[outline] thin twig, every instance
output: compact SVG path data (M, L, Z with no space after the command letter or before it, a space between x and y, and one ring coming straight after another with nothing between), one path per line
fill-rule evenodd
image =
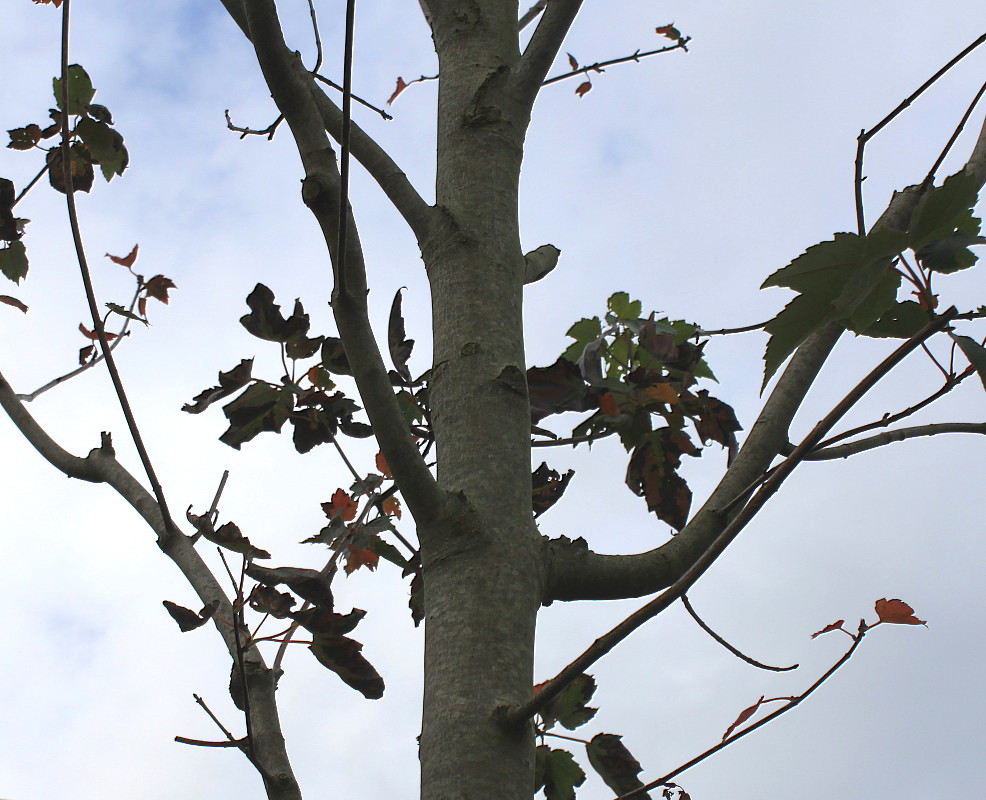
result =
M675 44L645 52L638 50L631 55L598 62L590 65L580 66L578 69L554 76L543 81L541 85L545 86L589 72L602 72L606 67L631 62L639 62L640 59L678 50L688 51L687 44L691 41L691 37L681 37Z
M932 166L924 180L924 185L932 185L937 171L945 159L948 153L958 138L979 101L986 92L986 82L980 88L969 105L942 151Z
M320 35L314 4L314 0L308 0L312 26L316 48L316 61L311 71L313 73L317 73L321 66L323 57L322 45Z
M284 114L279 114L275 121L266 128L261 130L237 126L233 124L228 108L224 112L228 129L241 134L240 139L242 139L249 135L266 135L269 141L273 139L277 128L284 119Z
M171 535L180 534L171 516L162 487L158 479L143 441L110 348L97 304L83 244L74 196L75 191L71 171L71 159L68 102L69 22L70 0L64 0L63 7L61 42L61 90L62 122L61 152L64 184L70 227L91 316L103 356L133 441L159 507L166 531Z
M342 110L342 127L340 139L340 190L337 250L337 266L333 296L347 297L347 286L346 265L349 219L349 177L352 93L352 69L354 41L354 0L347 0L346 7Z
M733 646L709 627L695 611L688 599L687 595L682 594L681 599L682 603L687 611L698 625L716 641L734 655L746 662L758 668L776 672L789 671L798 668L799 664L783 667L777 667L764 664L746 655Z
M697 337L719 335L726 335L750 332L764 328L771 320L767 320L761 323L732 328L725 328L713 330L709 330L698 328L693 335Z
M232 734L221 722L215 714L211 710L200 695L192 693L196 703L201 707L214 723L227 738L229 742L234 743L239 742Z
M954 66L966 56L986 41L986 34L983 34L941 68L878 123L868 131L862 129L857 140L857 149L855 161L855 174L854 181L857 227L859 235L864 235L866 230L864 215L862 193L864 148L867 142L871 139L907 108L925 91Z
M46 173L48 170L48 164L46 159L45 164L32 180L27 184L15 198L11 206L12 209L36 184Z
M537 18L547 5L547 0L537 0L519 20L518 23L518 31L521 31L535 19Z
M376 106L359 96L352 94L352 100L377 113L385 120L393 120L392 116L384 110ZM314 79L342 92L343 88L331 80L313 71L312 76Z

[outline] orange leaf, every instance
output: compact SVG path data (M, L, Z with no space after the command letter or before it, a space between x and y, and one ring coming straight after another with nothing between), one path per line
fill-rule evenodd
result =
M875 609L880 621L888 623L918 625L926 625L926 621L918 619L914 614L913 609L906 603L898 599L885 599L876 600Z
M108 253L105 255L112 261L129 269L132 266L136 259L139 245L135 245L128 255L121 257L112 255Z
M380 471L386 478L391 479L392 475L382 452L377 452L375 459L375 464Z
M394 91L387 101L388 106L393 103L393 102L403 90L407 88L408 84L404 81L402 77L398 77L397 80L396 87Z
M96 331L91 331L84 326L81 322L79 325L79 329L85 337L93 341L99 340ZM114 339L118 336L117 335L109 332L105 332L105 336L108 342Z
M13 297L5 295L0 295L0 302L14 307L19 309L25 313L28 311L28 307L21 301Z
M582 97L589 91L591 90L592 86L591 82L586 81L581 84L575 89L575 93Z
M343 489L339 488L332 495L330 502L322 503L321 506L327 517L332 518L338 514L338 518L345 522L352 521L356 515L358 503L351 498Z
M671 404L679 402L679 395L669 383L653 383L645 389L645 394L651 399L660 402Z
M676 29L673 24L658 27L654 30L657 34L662 35L673 41L677 41L681 39L681 33Z
M761 696L757 702L742 711L737 718L727 729L722 738L724 740L728 738L736 728L751 717L759 708L764 701L764 696Z
M840 619L826 626L822 629L812 634L810 638L814 639L822 634L836 630L843 630L844 619Z
M382 505L384 513L391 516L394 516L399 519L401 518L402 512L400 501L395 496L390 496L383 501Z
M32 0L37 4L47 4L51 3L57 9L61 4L64 0Z
M620 412L619 405L616 399L612 393L607 392L599 398L599 408L606 416L615 417L619 416Z
M378 554L372 550L367 548L361 548L350 545L347 549L347 561L345 567L346 574L350 574L362 566L368 567L371 571L376 569L379 559Z
M144 291L148 297L152 297L166 304L169 302L168 291L177 287L172 281L164 276L159 274L147 281L144 287Z

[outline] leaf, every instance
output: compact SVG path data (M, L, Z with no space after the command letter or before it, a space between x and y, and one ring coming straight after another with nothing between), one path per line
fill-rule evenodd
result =
M339 519L345 522L351 521L355 518L359 504L351 498L342 488L338 488L333 494L330 501L321 504L323 511L329 519Z
M921 265L926 268L942 274L949 274L973 266L978 260L978 256L968 249L971 246L986 244L986 238L978 235L959 231L943 238L935 239L918 249L915 254Z
M219 603L213 602L208 604L198 613L170 601L164 600L163 605L179 626L181 632L187 632L203 626L215 613Z
M568 730L574 730L587 722L594 717L598 709L587 705L595 692L596 686L594 678L590 675L583 673L571 681L541 713L546 728L553 727L555 720Z
M77 124L75 131L82 140L91 156L92 162L99 165L106 181L111 180L114 175L122 175L129 162L129 156L121 134L104 122L84 117Z
M979 376L986 390L986 349L972 338L953 334L949 334L962 351Z
M297 595L319 607L330 610L333 608L333 599L329 580L318 571L310 569L287 567L270 568L255 564L248 564L246 568L246 574L258 582L267 586L276 586L284 583Z
M274 302L274 292L259 282L245 300L252 312L240 318L240 322L249 333L264 340L285 343L296 337L303 337L309 329L309 318L304 312L300 301L296 301L294 311L291 317L285 319L280 311L280 306Z
M398 77L396 83L396 87L394 91L387 101L387 105L392 104L399 94L405 90L409 84L404 81L402 77Z
M407 362L413 348L414 341L406 338L404 319L401 312L402 297L400 288L395 295L391 308L388 325L388 347L392 362L398 374L407 382L411 382L411 377L407 367Z
M545 745L541 745L536 748L535 757L535 792L543 787L546 800L573 800L575 796L575 787L583 785L586 775L569 751L558 749L552 749Z
M247 599L250 606L253 610L266 614L278 619L283 619L291 616L291 609L297 600L291 594L280 592L268 586L256 585Z
M24 127L7 130L11 141L6 145L10 149L23 151L33 149L42 138L42 129L36 124L31 124Z
M73 191L90 192L93 183L94 175L92 161L85 147L80 143L76 143L70 146L70 168ZM46 158L49 182L52 187L63 194L68 193L63 164L62 147L57 147L48 152Z
M201 413L213 403L236 392L248 383L251 379L253 359L243 359L237 366L226 372L218 372L219 385L205 390L194 398L191 404L185 404L181 410L193 414Z
M608 298L607 305L608 309L620 320L632 320L636 321L640 316L642 308L642 303L638 300L631 301L628 292L616 292Z
M598 406L600 411L606 416L614 418L620 416L620 406L615 396L610 392L606 392L598 398Z
M225 549L242 554L249 559L265 559L270 558L270 554L266 551L253 546L248 538L244 536L236 524L229 521L215 530L210 514L198 515L191 513L191 505L186 511L186 518L205 539Z
M21 301L13 297L5 295L0 295L0 303L15 307L25 313L28 311L28 307ZM3 251L0 251L0 255L1 257Z
M914 210L908 226L907 242L909 247L916 250L936 239L951 235L964 212L976 205L978 193L978 182L973 174L961 171L946 178L941 186L931 188L922 196Z
M754 704L741 711L736 719L727 729L723 735L722 740L724 741L732 734L735 729L749 719L760 707L764 700L764 696L761 696L759 700Z
M20 241L12 241L6 247L0 248L0 269L5 277L14 282L19 284L20 280L26 277L29 267L25 245Z
M398 498L394 496L390 496L383 500L381 505L383 513L400 519L402 515L401 503Z
M146 296L156 299L165 304L169 303L168 290L177 288L175 284L169 279L164 276L159 274L154 276L144 284L144 292Z
M662 26L655 28L655 32L673 41L679 41L682 37L679 31L675 28L673 23L668 25Z
M135 244L130 252L125 256L116 256L106 253L105 256L115 263L130 269L135 262L138 254L139 245Z
M361 609L353 609L349 614L343 615L322 607L315 606L289 615L303 627L313 633L320 634L344 635L353 631L367 613Z
M532 503L535 518L540 516L560 499L573 475L575 470L568 470L564 475L560 475L556 470L549 469L545 461L532 473Z
M641 766L621 741L622 736L606 733L599 733L593 737L586 746L586 752L590 763L606 784L616 795L623 795L633 791L644 785L637 775L643 770ZM646 793L641 793L637 796L649 800L650 796Z
M843 626L845 621L846 620L840 619L827 625L823 628L811 634L810 638L813 639L823 634L837 630L844 630Z
M140 322L146 325L149 325L148 321L134 313L128 309L116 303L109 302L105 304L110 310L111 312L125 317L132 320Z
M383 695L385 686L383 679L361 653L362 644L346 637L340 636L316 634L310 649L313 654L320 663L337 674L346 684L355 689L368 699L380 699Z
M276 388L265 383L258 381L252 384L238 397L223 407L223 412L231 426L220 436L220 441L236 449L262 432L279 432L288 415L294 397L288 388Z
M378 451L375 457L375 465L385 478L390 479L393 477L382 451Z
M372 571L375 570L379 562L379 554L370 548L357 547L351 544L346 547L347 560L344 569L347 575L355 571L364 565Z
M0 240L10 242L20 239L23 226L13 214L13 208L16 197L15 187L13 182L5 178L0 178Z
M69 65L66 73L67 81L67 107L62 107L62 80L57 77L53 79L53 91L56 105L58 109L73 115L85 115L86 107L90 104L95 93L88 75L84 69L78 64Z
M336 374L351 375L352 373L345 350L341 339L334 337L326 337L323 342L321 348L321 364L329 373Z
M79 327L80 332L88 339L92 341L97 341L99 337L97 333L86 328L84 324L80 322ZM119 337L117 334L103 331L107 341L111 341Z
M565 411L583 411L596 407L600 393L587 385L578 366L564 358L560 358L550 367L531 367L526 374L532 421L535 423L547 416Z
M893 305L878 319L868 327L861 331L862 335L877 338L885 338L889 337L906 339L913 335L929 322L929 314L919 303L912 301L903 301Z
M575 88L575 92L579 97L583 97L586 94L592 89L592 85L590 81L585 81Z
M918 619L914 614L914 610L906 603L898 599L884 599L876 600L875 609L881 623L920 625L927 626L926 621Z
M570 67L572 71L577 71L579 68L579 64L577 60L570 53L566 53L569 63Z
M732 407L716 398L709 395L708 391L703 389L698 392L698 397L702 403L699 419L695 423L696 431L704 444L709 440L715 441L728 450L730 464L738 450L738 444L735 433L742 430Z
M626 484L635 494L646 499L648 510L654 512L658 518L670 525L676 530L680 530L687 521L692 495L685 481L676 473L682 450L668 437L667 429L663 429L634 448L626 473Z

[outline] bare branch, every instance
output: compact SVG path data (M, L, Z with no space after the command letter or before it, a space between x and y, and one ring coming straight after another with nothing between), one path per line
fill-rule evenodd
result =
M936 423L887 431L868 438L816 450L806 457L806 460L827 460L843 458L890 444L914 438L932 436L948 433L961 433L986 434L986 423L969 423L955 422L953 423Z
M518 22L518 30L521 31L535 19L543 11L547 4L548 0L537 0L521 17Z

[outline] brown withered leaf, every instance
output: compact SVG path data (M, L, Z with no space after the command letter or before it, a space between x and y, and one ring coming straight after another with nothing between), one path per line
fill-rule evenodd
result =
M565 358L560 358L549 367L531 367L526 374L531 410L532 423L536 423L545 417L566 411L583 411L597 407L601 391L590 388L586 383L578 366Z
M322 665L336 673L345 683L362 694L368 699L378 699L383 696L385 686L382 677L361 653L362 644L344 636L316 634L310 649L313 654Z
M83 323L79 323L79 331L88 339L92 341L97 341L99 337L95 331L90 331ZM111 341L119 337L117 334L106 332L104 331L107 341Z
M568 470L564 475L560 475L558 471L549 468L545 461L532 473L532 503L535 518L540 516L560 499L573 475L575 470Z
M699 417L695 424L698 433L704 445L708 440L715 441L728 450L728 463L731 463L738 450L738 444L735 434L742 429L731 406L709 395L708 391L703 389L696 393L702 405Z
M644 785L638 776L642 769L640 764L621 741L622 736L606 733L599 733L593 737L585 748L591 765L609 787L618 795L627 794ZM640 793L638 797L649 800L650 794Z
M677 531L686 524L691 501L691 492L683 478L675 471L680 462L679 447L669 447L669 441L662 447L655 446L655 440L649 440L635 447L631 456L626 475L626 485L636 494L646 499L648 509Z
M399 94L405 90L409 84L405 82L402 77L398 77L396 83L396 87L394 91L387 101L387 105L392 104Z
M765 698L763 694L756 703L741 711L736 719L727 729L723 735L722 740L726 740L731 735L735 729L749 719L760 707L763 703Z
M165 304L169 303L168 290L177 288L175 284L168 278L162 275L158 274L149 279L145 285L144 289L146 296L156 299Z
M811 634L810 638L813 639L823 634L836 630L844 630L843 626L845 621L843 618L827 625L823 628Z
M404 381L410 382L411 378L407 365L408 360L413 349L414 341L406 338L405 325L401 310L402 300L402 289L399 289L395 295L392 305L389 318L387 339L389 352L396 371Z
M926 621L918 619L914 614L914 610L906 603L899 599L884 599L876 600L875 609L880 621L884 623L919 625L926 625Z
M116 256L106 253L105 256L115 263L130 269L135 262L138 253L139 245L135 244L129 254L125 256Z
M355 608L348 614L344 615L319 606L315 606L304 610L290 614L291 618L307 630L315 634L345 635L351 633L366 614L365 610Z
M333 606L333 598L329 580L318 571L310 569L287 567L269 568L254 564L248 564L246 571L247 575L258 582L268 586L275 586L284 583L296 594L315 605L331 610Z
M26 314L28 310L28 306L21 301L13 297L5 295L0 295L0 303L2 303L17 308Z
M247 384L251 378L253 359L243 359L237 366L225 372L218 372L219 385L205 390L195 397L191 404L185 404L181 410L193 414L201 413L213 403L234 393Z
M247 599L251 608L262 613L266 613L275 618L282 619L290 616L292 607L297 600L288 593L282 593L269 586L257 585L253 589Z

